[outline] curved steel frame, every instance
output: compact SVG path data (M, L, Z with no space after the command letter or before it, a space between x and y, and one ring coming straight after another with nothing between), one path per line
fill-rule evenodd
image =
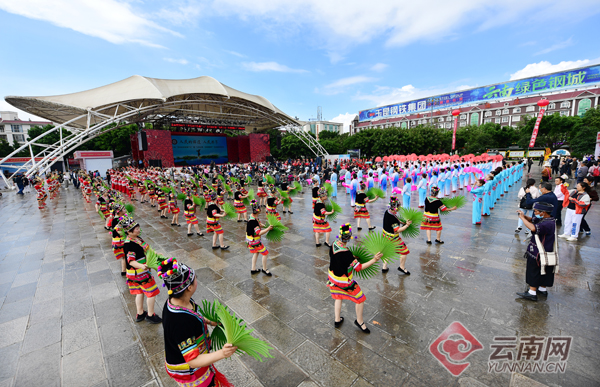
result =
M234 102L230 100L223 101L196 99L163 102L159 104L145 106L141 105L137 108L127 105L127 101L96 109L88 109L87 113L78 116L51 129L28 141L0 161L0 166L16 168L16 172L24 171L28 178L36 172L42 174L49 170L50 166L84 143L94 138L124 125L141 122L154 112L169 109L180 112L188 110L176 106L198 103L206 105L215 105L223 107L230 107L248 112L248 115L234 115L241 119L253 119L258 118L270 121L279 125L298 137L318 156L323 156L328 154L324 148L311 136L306 133L295 123L252 106ZM21 166L6 164L6 160L25 149L29 150L31 159ZM58 142L51 145L39 143L40 139L56 131L60 134ZM232 114L212 111L201 111L193 110L188 113L203 113L214 115L232 116ZM69 125L82 119L87 119L87 125L84 129ZM11 184L12 177L7 179L4 174L0 174L9 188L14 189L14 184ZM34 154L32 146L38 146L43 148L41 152ZM110 111L115 108L115 112L112 116L105 114L101 111ZM72 133L63 137L63 129L68 129ZM100 122L90 125L92 118L100 119ZM117 114L121 108L126 109L123 113ZM118 123L115 127L106 128L114 123ZM36 162L36 158L41 158L40 162ZM163 113L163 117L169 115Z

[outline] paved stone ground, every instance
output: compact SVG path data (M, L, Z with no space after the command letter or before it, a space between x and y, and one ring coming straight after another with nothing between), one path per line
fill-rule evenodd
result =
M573 244L560 240L561 268L548 299L535 303L515 299L515 292L524 290L526 236L513 234L516 224L517 190L515 186L480 227L470 225L471 207L444 217L443 246L426 246L423 236L407 242L411 252L407 264L412 276L399 276L394 269L371 280L358 280L366 295L365 316L372 333L364 336L353 324L354 306L345 302L342 315L348 319L340 329L333 328L333 302L325 285L328 260L326 247L315 248L311 226L309 192L294 201L294 215L285 214L282 221L291 228L283 243L268 243L272 276L250 275L250 255L244 244L245 223L224 222L225 236L231 250L212 252L209 238L186 237L184 227L173 228L147 205L137 210L136 219L142 224L143 236L157 251L175 256L196 269L200 283L195 300L219 298L276 348L274 358L262 363L240 356L216 364L236 386L397 386L404 385L487 386L528 385L596 386L600 384L600 239L594 234ZM163 339L161 326L133 322L135 307L110 248L110 239L92 205L83 203L79 192L70 186L42 212L38 211L33 193L21 198L5 190L0 205L0 386L175 386L163 370ZM565 374L489 374L487 365L493 336L532 336L573 336L573 344ZM428 351L428 346L453 321L461 321L485 347L467 359L471 364L459 378L450 375ZM380 228L385 203L380 201L369 206L375 224ZM593 232L600 233L599 209L597 205L587 217ZM343 193L339 199L346 212L333 227L350 218L349 198ZM159 314L167 296L163 291L156 302Z

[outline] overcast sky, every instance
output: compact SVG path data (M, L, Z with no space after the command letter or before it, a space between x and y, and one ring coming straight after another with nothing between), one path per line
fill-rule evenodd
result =
M494 2L479 0L436 1L378 0L371 1L345 0L184 0L178 1L108 0L0 0L0 30L2 53L0 64L0 95L37 96L77 92L117 81L135 74L157 78L182 79L208 75L231 87L266 98L286 113L304 120L316 117L317 107L322 106L324 119L348 123L360 110L448 91L478 86L600 62L600 46L596 41L600 23L600 0L545 1L531 0L505 0ZM16 110L1 99L0 110ZM22 120L31 117L20 111Z

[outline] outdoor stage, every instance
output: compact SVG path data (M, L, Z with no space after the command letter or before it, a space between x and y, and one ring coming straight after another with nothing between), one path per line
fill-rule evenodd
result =
M210 164L213 160L216 164L233 163L264 162L270 154L270 146L269 135L254 133L245 135L230 137L224 134L211 133L173 132L166 130L145 130L147 142L147 151L140 150L140 140L137 133L131 135L132 156L134 160L141 160L150 165L166 167Z

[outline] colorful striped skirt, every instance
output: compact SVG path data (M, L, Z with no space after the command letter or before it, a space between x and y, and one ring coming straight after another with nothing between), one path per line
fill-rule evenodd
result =
M170 212L174 214L176 214L180 213L180 209L176 206L172 204L171 206L170 204Z
M364 303L366 299L366 297L363 293L359 285L353 279L348 286L340 286L335 284L336 281L331 279L340 278L336 276L329 270L329 281L327 282L327 286L331 293L333 299L345 300L349 300L357 304Z
M198 224L198 220L195 214L196 213L187 213L186 211L185 215L186 223L189 224Z
M408 255L410 252L406 244L402 239L399 234L395 234L389 233L384 230L383 229L383 233L386 238L392 241L396 241L400 244L397 250L397 253L401 255Z
M245 213L248 211L242 201L234 201L234 205L236 212L236 213L241 214Z
M358 203L354 209L354 218L363 218L367 219L370 218L370 215L367 209L366 210L366 206L359 206Z
M436 231L441 230L443 229L439 215L434 213L424 212L424 214L422 222L420 228L422 230L432 230Z
M254 254L254 253L258 253L262 255L268 255L269 253L267 249L262 243L259 239L258 243L252 242L254 243L248 243L248 249L249 247L251 253Z
M217 234L223 234L224 232L221 225L217 222L218 223L207 223L207 233L215 232Z
M277 210L275 209L270 209L268 206L267 209L266 214L275 215L279 221L281 221L281 217Z
M329 224L324 218L322 219L316 218L318 217L313 216L313 232L318 233L327 233L332 231L332 230Z
M160 291L152 275L148 272L144 279L138 279L142 276L138 275L135 275L135 270L127 269L127 284L131 295L144 294L149 298L157 296L160 292ZM131 276L136 276L136 280L130 279Z

